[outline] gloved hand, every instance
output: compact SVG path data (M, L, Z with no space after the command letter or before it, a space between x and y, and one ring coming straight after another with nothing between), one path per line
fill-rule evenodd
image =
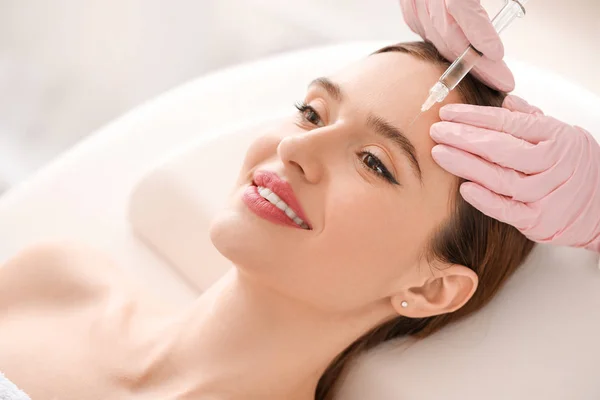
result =
M446 105L440 109L441 121L432 125L430 133L433 140L440 144L431 149L434 160L447 171L470 181L461 185L460 192L464 199L485 214L493 218L514 226L532 241L583 248L600 252L600 145L588 132L578 127L568 125L544 114L537 108L515 96L507 96L502 108L456 104Z
M425 40L432 42L444 57L449 61L453 61L461 55L467 47L471 44L484 55L471 72L480 80L489 86L508 93L513 90L515 85L514 78L508 67L502 60L504 56L504 47L485 10L480 4L480 0L400 0L404 18L410 29L419 35Z

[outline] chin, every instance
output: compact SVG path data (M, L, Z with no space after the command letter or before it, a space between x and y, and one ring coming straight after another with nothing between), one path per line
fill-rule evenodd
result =
M218 213L211 223L209 229L209 236L211 241L219 253L228 259L238 268L254 268L261 266L266 266L269 262L269 251L273 246L275 231L270 231L239 211L234 209L224 209Z

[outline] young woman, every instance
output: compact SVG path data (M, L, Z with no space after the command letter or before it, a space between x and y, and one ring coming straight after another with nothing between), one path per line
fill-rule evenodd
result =
M250 148L229 202L210 228L213 244L236 266L186 310L171 310L135 290L103 256L83 247L63 243L36 245L20 253L0 269L0 370L35 399L288 399L332 399L343 368L353 356L384 341L406 335L421 338L484 306L532 250L535 241L600 250L598 182L600 178L600 148L588 132L549 117L517 98L492 89L511 91L514 87L513 75L502 61L503 46L479 0L400 0L406 23L428 43L402 44L386 48L328 78L317 78L297 106L297 114L264 128L262 136ZM476 105L441 110L439 105L412 122L429 87L470 42L485 55L472 73L444 102ZM550 138L548 147L515 140L526 136L541 141ZM485 155L507 165L497 168ZM463 140L481 135L495 140ZM516 135L499 132L506 127Z
M139 292L103 256L83 247L64 243L36 245L22 252L0 268L0 371L34 399L221 399L302 400L331 398L344 365L357 353L392 338L407 335L423 337L484 306L531 251L534 243L513 227L485 215L463 200L457 188L464 181L443 169L433 160L430 127L439 120L439 105L416 119L425 92L449 64L430 43L416 42L387 47L329 77L316 77L290 117L264 127L262 134L249 148L229 202L214 220L210 231L213 244L235 266L186 310L170 310ZM469 76L443 103L465 103L487 106L510 106L512 99Z

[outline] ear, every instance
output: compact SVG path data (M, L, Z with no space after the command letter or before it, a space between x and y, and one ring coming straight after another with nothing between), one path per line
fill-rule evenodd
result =
M422 318L452 312L462 307L472 296L477 288L478 282L478 278L474 271L462 265L451 264L447 264L436 272L437 277L429 277L422 284L397 292L391 299L392 305L398 314L413 318ZM407 307L402 307L402 302L406 302Z

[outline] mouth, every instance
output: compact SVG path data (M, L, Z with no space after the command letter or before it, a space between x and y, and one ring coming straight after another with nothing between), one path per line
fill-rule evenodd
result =
M256 172L252 181L252 186L255 186L257 191L260 196L280 210L289 220L302 229L311 230L313 229L297 199L290 184L282 179L275 172L261 170Z

